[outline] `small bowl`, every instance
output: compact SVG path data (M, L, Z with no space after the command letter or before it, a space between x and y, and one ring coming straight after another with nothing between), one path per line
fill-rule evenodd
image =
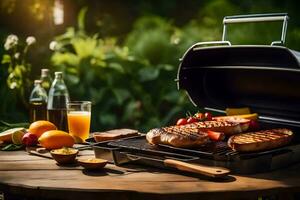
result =
M77 149L69 148L63 148L59 149L51 150L50 153L51 155L57 163L62 164L68 164L75 163L75 160L77 155L79 151Z
M85 168L85 169L92 170L102 169L108 162L107 160L96 158L90 158L86 159L82 159L78 160L78 162L81 166Z

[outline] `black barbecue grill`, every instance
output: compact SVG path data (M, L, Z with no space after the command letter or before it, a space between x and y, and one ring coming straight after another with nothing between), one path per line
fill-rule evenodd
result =
M291 144L280 148L260 152L246 153L238 153L229 148L225 142L211 143L195 149L178 148L165 145L153 146L147 143L144 135L127 139L95 144L94 147L96 156L101 157L109 155L108 159L114 158L115 164L121 164L130 161L164 167L158 160L170 158L187 162L199 163L211 166L218 166L225 167L236 173L254 173L274 170L300 161L300 62L300 53L279 45L284 45L288 18L287 14L269 14L267 15L250 15L225 17L223 22L224 26L222 41L208 42L201 42L193 45L184 53L178 70L177 81L178 88L186 90L187 94L194 105L198 107L203 107L207 110L224 114L227 107L250 107L253 112L259 113L259 122L262 129L279 128L289 128L293 130L295 136ZM273 42L269 45L231 45L230 41L226 41L227 24L234 23L276 21L283 20L281 40Z

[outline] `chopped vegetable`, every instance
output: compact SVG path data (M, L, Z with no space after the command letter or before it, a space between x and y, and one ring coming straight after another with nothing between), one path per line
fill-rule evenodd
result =
M221 116L213 117L213 119L225 119L236 118L240 118L252 120L256 120L258 119L258 115L257 113L253 113L251 114L239 115L225 116Z
M182 118L178 119L176 125L183 125L197 122L202 121L207 121L212 120L212 114L208 112L204 113L198 112L193 115L190 115L192 114L188 112L187 114L187 118Z
M176 125L183 125L187 124L187 119L185 118L181 118L177 121Z
M197 119L193 117L189 117L187 120L188 125L190 123L198 122L198 120Z
M249 130L252 131L256 131L260 129L260 127L258 121L254 120L250 120L249 126Z
M197 112L194 116L195 118L201 121L205 120L205 117L203 113Z
M207 133L209 138L214 141L220 141L224 139L225 139L225 137L224 133L220 132L219 132L208 130Z
M207 112L204 114L205 120L209 120L208 121L212 120L212 116L211 113Z

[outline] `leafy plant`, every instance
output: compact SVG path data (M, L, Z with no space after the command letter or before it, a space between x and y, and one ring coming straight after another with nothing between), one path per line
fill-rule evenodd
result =
M25 118L20 116L23 114L14 113L16 106L21 108L17 108L18 110L22 110L28 106L27 97L27 93L31 85L31 81L29 78L29 74L31 70L31 65L27 59L27 55L30 48L37 40L32 36L27 37L25 42L19 40L19 39L16 35L10 34L6 39L4 46L5 52L2 57L1 80L1 85L0 94L3 100L1 106L2 116L3 114L10 115L8 114L17 116L18 120L24 119Z
M87 100L92 100L93 104L92 121L93 119L93 129L104 129L120 127L131 127L146 130L153 127L170 123L173 117L184 108L187 103L185 96L177 91L175 82L173 81L176 76L176 63L179 54L178 50L170 40L174 31L170 24L168 29L162 28L152 29L145 32L136 43L130 41L139 33L133 33L129 35L127 45L122 46L118 45L116 38L100 38L96 35L88 35L84 30L84 13L87 10L82 10L79 16L78 29L68 28L67 32L62 35L58 36L52 46L55 51L51 59L53 64L57 70L61 70L65 72L65 78L71 95L71 99L76 100L82 99ZM164 23L161 19L157 23Z
M300 16L294 1L283 1L269 0L250 3L246 1L226 0L216 0L199 2L189 1L184 3L185 9L179 9L182 5L175 1L161 2L158 7L157 2L142 2L130 1L125 5L118 4L119 8L130 13L130 18L124 18L121 11L115 18L104 12L100 16L96 1L84 1L78 0L72 2L74 8L85 6L93 7L89 12L89 18L85 20L87 8L82 9L78 17L77 28L73 27L66 29L65 33L54 38L50 45L53 52L51 59L54 69L64 71L66 81L73 100L93 100L93 130L97 130L127 126L144 130L157 126L175 123L177 117L182 116L189 110L193 113L193 107L182 91L177 91L175 81L179 59L184 53L186 49L196 42L220 40L222 32L222 20L224 16L229 15L275 12L289 12L290 17L288 29L287 44L289 48L299 50L300 32L298 20ZM28 96L32 83L28 78L28 73L33 78L38 76L39 67L44 65L49 66L49 53L41 43L32 59L32 70L26 55L32 46L19 38L15 40L13 36L9 50L0 48L2 60L0 71L0 94L1 98L0 115L1 120L17 122L28 120L28 110L26 106ZM43 11L51 6L54 2L45 3L41 0L16 4L15 0L5 0L0 6L1 12L6 20L12 21L20 16L28 16L33 20L30 26L23 27L16 23L11 23L0 31L0 37L4 39L11 30L33 31L38 38L42 38L45 43L52 39L57 27L34 28L37 25L50 24L52 13L47 18ZM265 23L229 25L228 30L228 39L234 44L267 44L280 37L281 21L265 28ZM108 8L105 3L100 5L103 12ZM128 33L132 20L136 20L131 31ZM118 35L119 38L103 37L109 35ZM43 23L35 23L43 18ZM26 63L21 63L24 58ZM91 34L92 31L99 34Z

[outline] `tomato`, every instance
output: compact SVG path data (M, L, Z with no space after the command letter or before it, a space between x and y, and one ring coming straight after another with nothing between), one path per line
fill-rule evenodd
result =
M249 126L249 130L251 131L255 131L259 130L260 127L258 122L255 120L250 120Z
M199 120L204 120L205 118L204 114L199 112L195 114L194 117Z
M197 119L193 117L189 117L187 120L187 123L193 123L198 122L198 119Z
M212 120L212 116L211 113L207 112L204 114L204 115L207 121L208 119L208 121Z
M185 118L180 118L179 120L178 118L176 125L183 125L187 124L187 119Z
M208 130L207 133L209 138L214 141L220 141L224 139L225 139L225 137L224 133L220 132L219 132Z

